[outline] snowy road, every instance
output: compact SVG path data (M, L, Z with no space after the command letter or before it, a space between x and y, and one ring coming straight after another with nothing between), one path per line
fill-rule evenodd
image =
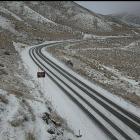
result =
M121 140L125 139L130 140L139 140L140 138L140 120L139 116L135 115L134 114L127 111L123 108L113 102L94 89L89 85L68 71L61 67L54 61L51 60L49 56L45 55L44 50L45 47L54 47L62 42L56 42L58 43L54 43L45 45L41 45L34 47L30 49L30 55L33 60L41 69L45 70L47 74L64 92L67 95L82 109L93 122L93 124L97 124L111 139L117 139Z

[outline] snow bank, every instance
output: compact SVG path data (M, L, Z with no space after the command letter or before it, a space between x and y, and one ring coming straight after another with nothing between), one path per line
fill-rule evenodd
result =
M84 39L89 39L93 38L93 35L91 34L84 34L83 40Z

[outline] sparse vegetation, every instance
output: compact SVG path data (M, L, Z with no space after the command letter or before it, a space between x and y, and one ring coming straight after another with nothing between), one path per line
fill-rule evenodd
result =
M6 104L8 104L8 100L5 95L0 95L0 102L2 102Z
M48 48L48 51L58 58L60 60L65 63L65 57L68 57L73 60L74 66L72 69L86 78L99 84L99 85L113 93L118 95L140 106L139 101L139 97L136 93L135 90L133 91L127 82L121 79L112 72L102 66L105 66L110 67L117 70L124 76L129 77L137 82L140 80L140 70L139 72L140 65L140 61L139 57L140 53L139 49L132 49L133 48L139 48L138 42L137 44L136 42L140 39L138 36L132 37L109 38L103 39L94 39L82 41L81 43L74 45L70 46L69 48L65 47ZM131 45L131 51L129 47L125 47Z

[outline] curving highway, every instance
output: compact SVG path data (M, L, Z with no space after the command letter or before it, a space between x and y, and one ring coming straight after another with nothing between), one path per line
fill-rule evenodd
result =
M44 70L49 77L64 91L66 95L70 97L87 115L93 122L94 123L98 124L99 127L113 140L140 140L140 119L139 117L124 109L120 106L116 104L88 85L67 71L51 60L41 52L44 47L55 47L61 44L66 46L66 42L55 42L57 43L52 43L44 45L39 45L30 49L29 54L35 63L43 70Z

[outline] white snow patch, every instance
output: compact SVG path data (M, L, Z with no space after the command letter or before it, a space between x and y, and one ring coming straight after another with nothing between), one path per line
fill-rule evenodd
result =
M132 30L137 36L139 33L133 30Z
M129 35L125 36L121 35L113 36L100 36L92 34L84 34L83 39L102 39L115 38L121 38L125 37L123 38L128 37L132 37Z
M90 34L84 34L83 40L84 39L90 39L94 37L94 35Z
M84 34L83 40L84 39L103 39L115 37L116 38L121 36L100 36L92 34Z

